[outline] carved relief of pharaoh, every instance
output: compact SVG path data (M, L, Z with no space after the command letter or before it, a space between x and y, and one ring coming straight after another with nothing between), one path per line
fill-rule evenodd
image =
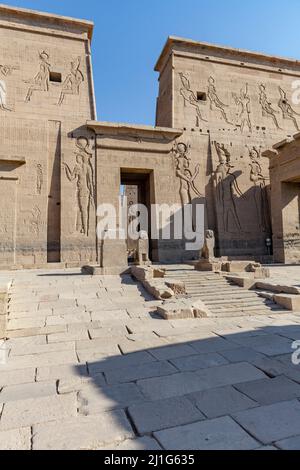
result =
M35 91L48 92L50 84L50 70L51 66L49 62L50 57L48 53L43 51L39 54L40 60L40 66L39 71L33 79L25 82L30 84L25 100L25 102L30 102L33 95Z
M196 115L196 127L199 127L199 121L209 122L207 120L203 118L199 105L197 98L194 92L191 88L190 82L188 78L182 73L179 73L180 78L182 83L182 86L180 90L180 93L184 100L184 105L188 104L195 109Z
M70 71L62 85L62 89L58 103L59 106L63 104L66 96L69 95L79 95L80 90L80 86L84 80L84 76L80 69L81 59L79 56L77 59L71 62L71 67Z
M231 154L225 146L226 145L215 142L215 146L219 161L219 164L215 172L214 178L215 178L217 201L218 207L220 207L222 211L223 224L224 232L230 233L243 232L237 208L235 192L239 197L245 197L239 187L236 175L231 171L234 167L231 163Z
M240 91L240 95L233 93L234 101L235 99L236 104L239 108L238 116L239 120L239 126L242 134L246 125L251 133L252 131L251 114L251 110L250 106L251 100L248 91L248 84L246 84L245 89L241 89Z
M226 113L224 108L228 108L230 106L228 105L223 103L218 96L215 84L215 79L211 76L208 81L208 97L210 101L210 107L212 111L216 109L218 112L219 110L221 114L226 123L230 125L234 125L229 120Z
M95 190L94 173L91 161L93 155L90 150L88 138L83 137L78 137L76 144L76 149L75 153L76 159L76 163L72 171L66 163L63 163L69 182L76 181L77 214L76 217L76 230L82 234L87 236L89 235L90 217L90 213L91 207L95 209Z

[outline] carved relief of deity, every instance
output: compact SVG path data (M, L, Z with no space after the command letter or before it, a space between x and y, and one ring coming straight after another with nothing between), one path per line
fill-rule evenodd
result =
M238 115L239 121L239 125L241 132L242 134L246 125L247 126L249 131L252 132L251 113L251 106L250 108L251 100L248 91L248 84L246 84L245 88L240 90L240 95L233 93L233 96L236 104L239 108Z
M266 189L266 179L263 174L262 167L260 161L261 157L258 149L254 147L249 151L250 161L251 159L250 168L250 181L253 182L254 190L254 197L256 208L257 218L260 228L265 232L269 229L269 206L267 194Z
M193 171L190 167L191 165L191 159L188 154L188 148L186 144L182 143L178 143L173 150L173 153L175 157L176 171L176 175L180 180L180 195L182 206L192 203L194 193L198 197L204 197L197 188L195 184L195 181L200 171L200 164L197 165Z
M279 86L280 99L278 105L282 112L283 119L290 120L292 120L297 131L299 131L299 126L295 116L300 116L300 114L295 111L291 105L287 97L287 93L280 87Z
M90 217L90 211L92 206L95 210L95 190L94 173L91 161L93 153L90 150L88 138L83 137L77 138L75 155L76 157L76 163L72 171L66 163L63 164L65 168L67 178L71 182L76 181L77 214L76 219L76 230L82 234L87 236L89 235Z
M259 98L259 102L261 106L262 110L262 113L263 117L267 117L272 118L273 121L277 129L280 130L280 127L277 119L276 114L278 114L276 110L273 109L272 104L269 100L266 91L266 87L264 84L260 84L259 87L260 93Z
M229 120L225 111L226 110L224 109L229 107L229 105L223 103L218 96L215 84L215 79L211 76L208 81L208 97L210 101L210 108L212 111L215 110L219 111L221 114L226 123L230 125L234 125Z
M58 103L59 106L62 105L65 99L66 95L79 95L80 90L80 86L84 80L84 76L80 69L81 59L79 56L77 59L71 62L71 67L70 71L62 85L62 89Z
M40 61L40 65L39 70L35 77L31 80L25 82L30 84L25 100L25 102L30 102L33 95L35 91L48 92L50 83L50 70L51 66L49 62L50 57L48 53L43 50L39 55Z

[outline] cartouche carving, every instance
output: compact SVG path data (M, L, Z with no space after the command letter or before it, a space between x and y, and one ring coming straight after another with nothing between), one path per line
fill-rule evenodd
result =
M37 164L36 169L36 184L37 194L40 195L41 195L43 183L43 169L41 164Z

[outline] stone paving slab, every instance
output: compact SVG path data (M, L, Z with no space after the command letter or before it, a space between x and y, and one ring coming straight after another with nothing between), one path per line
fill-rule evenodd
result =
M14 370L4 370L7 368L4 366L0 366L0 388L7 386L30 383L34 382L35 378L36 369L32 367L26 369Z
M20 429L16 429L7 431L0 432L0 451L10 451L14 450L23 451L27 451L31 450L31 428L24 428Z
M124 441L124 440L134 438L134 434L124 412L118 410L111 413L105 413L95 416L79 417L74 419L33 426L33 450L96 450L101 446Z
M265 374L260 371L251 365L246 363L225 365L202 370L192 373L189 372L176 374L167 377L163 377L141 380L136 382L146 397L152 400L177 396L187 395L191 393L201 391L232 384L250 381L256 379L266 378Z
M102 386L96 383L90 383L82 387L78 394L79 408L80 414L87 415L91 415L98 414L104 411L108 411L116 409L125 408L133 404L143 402L146 400L138 388L134 383L126 384L120 384L112 386Z
M229 417L218 418L218 419L201 422L184 426L179 426L175 428L154 433L155 437L165 450L249 450L256 449L260 445L235 422Z
M262 405L267 405L278 402L292 400L296 398L300 398L300 385L294 382L286 377L282 376L277 377L272 379L269 378L245 383L247 384L241 384L235 385L235 388L257 402Z
M169 363L164 361L158 361L139 365L137 365L113 369L105 372L105 376L108 383L111 384L130 382L148 378L155 377L165 376L177 373L179 371Z
M284 402L244 411L234 415L234 419L253 436L264 444L270 444L274 442L298 435L300 435L300 402L296 400Z
M200 392L196 392L186 397L208 418L216 418L232 414L244 410L258 406L257 403L241 393L231 386L225 386Z
M252 363L253 361L261 359L265 357L264 355L250 348L244 347L239 347L241 348L237 348L229 350L222 351L220 354L230 362L233 363L244 362L248 362Z
M38 382L43 381L58 380L62 379L75 378L88 377L87 367L83 364L71 364L67 365L50 366L42 367L37 367L36 380Z
M224 357L217 353L211 353L207 354L202 354L194 355L186 357L180 357L169 360L176 368L183 372L192 372L197 370L204 369L217 366L225 365L229 363Z
M243 346L247 346L251 348L260 353L264 354L268 356L275 356L292 352L292 340L273 334L275 335L266 335L261 337L239 338L237 334L237 336L233 341L242 345Z
M32 399L50 396L56 395L56 383L54 381L50 382L32 383L17 385L13 385L4 387L0 393L0 403L5 403L17 401L21 400Z
M135 366L155 361L155 358L145 351L133 353L125 356L114 357L102 360L100 359L95 362L89 362L88 365L91 376L98 374L102 372L107 372L115 369L119 369L125 367Z
M203 415L190 401L185 398L178 398L176 397L163 400L159 400L139 405L130 406L128 411L140 435L149 434L156 431L199 421L205 419Z
M289 451L299 451L300 449L300 435L293 437L276 442L275 444L279 449Z
M111 446L100 447L96 450L100 450L104 451L108 450L121 451L119 452L126 451L139 451L143 450L152 451L158 451L162 450L158 443L155 439L148 437L141 437L143 438L125 440L124 442L118 443L113 443Z
M55 352L39 354L33 354L22 356L16 356L12 357L7 366L8 369L20 369L32 367L37 367L58 365L69 364L74 364L78 363L77 358L75 351L63 351L59 352Z
M60 420L69 418L77 415L77 394L69 394L69 395L38 398L6 403L4 406L0 422L0 431L21 428L60 419Z

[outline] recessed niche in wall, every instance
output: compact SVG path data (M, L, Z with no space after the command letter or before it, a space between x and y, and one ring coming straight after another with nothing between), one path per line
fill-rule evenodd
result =
M62 81L62 74L60 73L54 72L50 72L50 82L59 83L63 82Z

